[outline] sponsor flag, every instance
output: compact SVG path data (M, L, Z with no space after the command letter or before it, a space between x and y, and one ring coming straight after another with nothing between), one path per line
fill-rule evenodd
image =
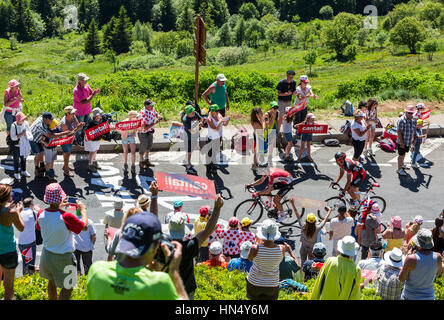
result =
M431 111L432 110L428 109L424 111L420 114L420 119L424 120L430 117L431 113Z
M199 197L210 199L216 199L216 193L214 183L212 180L205 179L197 176L174 173L160 172L156 172L156 178L159 190Z
M48 143L48 147L55 147L60 145L71 144L72 144L75 136L73 134L72 136L60 138L58 139L53 139Z
M305 109L307 104L307 101L304 101L300 103L295 105L289 110L288 115L290 117L294 114Z
M103 135L110 132L110 128L108 122L104 122L87 130L85 130L85 135L87 140L90 141L94 140L94 139Z
M298 133L302 133L306 134L310 133L317 134L326 134L328 131L328 125L317 125L319 124L311 125L304 125L302 124L298 126Z
M140 120L126 121L118 122L115 127L117 130L124 131L128 131L137 129L141 127L141 120L139 119Z
M27 263L29 263L33 258L31 247L26 248L23 252L22 250L22 255L24 256L25 260L24 262Z

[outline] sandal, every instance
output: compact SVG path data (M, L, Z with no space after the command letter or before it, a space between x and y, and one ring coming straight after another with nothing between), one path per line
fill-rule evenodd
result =
M64 171L64 175L70 177L74 177L74 175L71 171L67 170L69 171Z

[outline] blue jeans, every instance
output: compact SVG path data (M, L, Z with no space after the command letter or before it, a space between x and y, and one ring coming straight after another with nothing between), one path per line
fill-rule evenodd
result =
M79 116L75 115L80 124L80 122L85 122L85 126L80 130L76 132L76 138L75 138L77 142L78 143L80 144L84 139L84 134L85 128L87 124L90 119L90 115L88 113L87 115Z
M4 114L4 118L6 122L7 126L7 131L11 131L10 130L12 123L16 121L16 116L14 115L10 112L5 111Z
M416 162L417 155L420 154L420 148L422 143L422 139L417 138L414 148L414 150L411 156L412 164L415 164Z
M25 257L26 256L22 255L22 259L23 275L28 274L29 274L29 268L30 266L34 267L35 266L36 258L36 245L35 240L33 243L21 245L21 244L18 245L20 252L21 255L23 251L29 247L31 247L32 256L32 260L27 263L25 263Z

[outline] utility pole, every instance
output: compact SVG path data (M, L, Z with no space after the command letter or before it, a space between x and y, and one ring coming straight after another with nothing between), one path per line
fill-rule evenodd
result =
M203 46L206 41L206 29L205 24L202 18L198 14L195 20L195 30L194 53L195 58L196 56L195 73L195 102L197 105L198 99L198 92L199 70L199 63L204 66L206 65L206 50Z

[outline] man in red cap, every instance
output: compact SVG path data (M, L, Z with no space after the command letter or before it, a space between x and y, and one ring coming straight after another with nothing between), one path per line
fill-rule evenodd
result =
M209 211L210 211L210 207L208 206L202 206L200 209L200 217L194 221L194 233L196 234L204 230L207 224ZM198 262L203 262L209 260L209 254L208 239L202 243L200 248L199 249L199 253Z
M229 224L228 228L222 231L219 236L223 241L223 254L227 257L226 261L227 263L233 258L240 258L240 246L243 236L239 228L239 221L237 217L233 217L229 219Z
M404 164L405 155L409 150L413 140L415 131L416 130L417 122L413 117L415 110L414 106L409 105L405 109L403 114L398 121L397 126L397 135L398 155L398 168L397 173L402 176L406 176L407 174L405 171L406 167Z

